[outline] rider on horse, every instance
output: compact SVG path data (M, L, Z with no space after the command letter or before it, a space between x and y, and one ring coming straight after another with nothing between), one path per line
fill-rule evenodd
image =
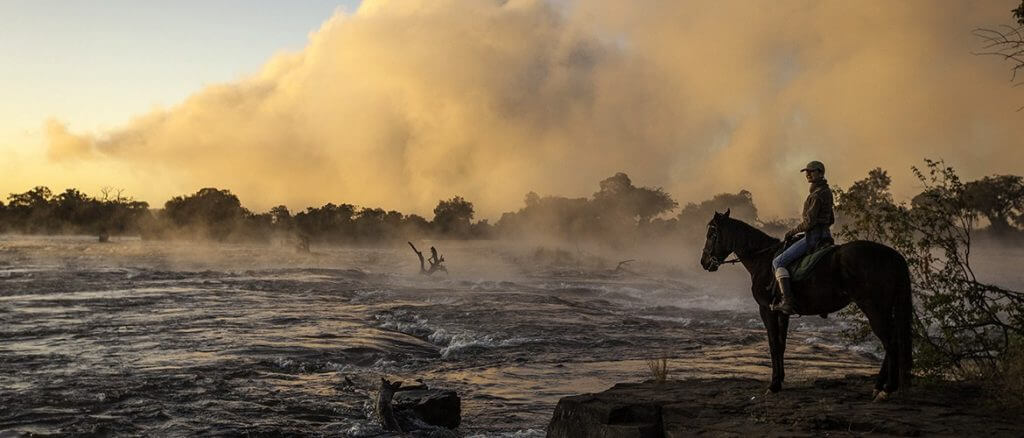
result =
M790 282L790 274L786 267L804 255L816 249L822 240L831 240L830 226L834 223L833 202L832 193L824 176L825 168L820 161L811 161L801 171L806 173L806 179L811 185L809 194L803 205L802 222L795 228L786 233L784 240L788 241L795 235L803 233L802 237L790 246L782 253L773 259L772 264L782 297L781 303L771 308L789 315L794 313L793 305L794 297Z

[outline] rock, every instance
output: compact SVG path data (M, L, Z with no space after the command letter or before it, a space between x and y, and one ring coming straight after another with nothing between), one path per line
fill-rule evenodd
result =
M416 390L403 390L396 392L392 400L392 406L396 415L411 414L427 424L444 427L451 429L457 428L461 422L461 400L455 391L440 389L418 389Z
M566 397L560 400L548 428L548 437L567 437L640 438L664 436L662 425L662 406L669 398L659 397L656 391L636 390L645 384L618 384L604 393Z
M984 430L987 436L1024 436L1024 416L1005 414L986 406L984 393L962 383L950 381L936 386L918 387L884 403L871 403L872 378L868 376L849 376L806 382L789 382L781 393L763 396L767 382L753 379L729 378L619 384L603 392L561 398L548 425L547 436L557 438L592 437L615 438L678 437L701 435L724 436L861 436L865 434L896 436L969 436ZM950 416L949 409L957 409L960 415Z

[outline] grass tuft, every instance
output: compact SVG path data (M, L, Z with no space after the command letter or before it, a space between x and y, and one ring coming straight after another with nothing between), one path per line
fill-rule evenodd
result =
M668 360L666 356L658 359L647 359L646 363L652 374L653 378L658 384L662 384L667 380L668 374Z

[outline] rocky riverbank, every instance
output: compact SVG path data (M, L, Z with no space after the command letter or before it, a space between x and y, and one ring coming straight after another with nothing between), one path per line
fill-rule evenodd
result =
M1024 437L1024 411L1000 409L975 385L949 383L935 385L921 384L885 403L871 403L872 380L869 376L851 375L847 377L788 382L785 390L776 394L764 395L765 381L745 378L690 379L659 384L653 381L618 384L604 392L566 397L560 400L548 428L548 437L680 437L706 434L716 436L954 436Z

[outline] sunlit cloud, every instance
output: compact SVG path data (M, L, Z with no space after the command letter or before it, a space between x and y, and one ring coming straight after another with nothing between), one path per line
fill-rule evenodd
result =
M623 170L640 185L661 186L682 202L705 199L718 192L750 189L765 216L796 214L806 185L796 170L812 158L826 162L831 182L847 185L877 165L891 170L898 196L914 191L907 169L924 157L944 158L969 176L1024 172L1024 124L1018 112L1024 93L1013 93L1003 66L995 60L971 56L973 27L1009 21L1009 6L978 2L816 2L788 1L753 7L748 1L702 2L380 0L365 2L355 14L338 13L313 34L304 51L276 56L249 78L201 89L178 106L141 115L116 129L94 135L69 133L58 121L47 121L48 156L60 161L112 160L159 172L180 185L228 187L257 210L283 202L295 207L341 201L425 213L439 201L458 194L472 200L486 218L520 207L525 192L585 196L593 193L599 180Z

